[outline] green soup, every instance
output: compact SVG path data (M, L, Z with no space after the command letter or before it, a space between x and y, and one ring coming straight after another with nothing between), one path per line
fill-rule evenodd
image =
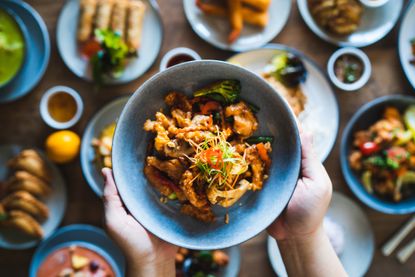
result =
M19 26L12 16L4 10L0 9L0 86L10 81L18 72L23 63L25 51L25 44L23 35Z

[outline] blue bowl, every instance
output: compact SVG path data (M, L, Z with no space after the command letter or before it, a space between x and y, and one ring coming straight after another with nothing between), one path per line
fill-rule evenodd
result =
M348 157L351 151L354 132L365 129L381 118L386 107L391 106L397 107L402 113L409 105L415 105L415 97L399 95L392 95L378 98L366 104L359 109L351 119L344 130L341 143L340 156L342 172L347 183L355 195L363 202L370 207L381 212L389 214L406 214L415 212L415 196L397 203L381 199L375 195L368 193L361 182L360 177L355 171L350 168L348 160Z
M113 145L113 171L119 192L126 206L131 213L144 227L157 236L168 242L191 249L215 249L226 248L240 243L253 237L270 225L283 210L288 202L295 188L299 174L301 155L299 134L294 117L286 103L272 87L259 76L241 67L218 61L201 60L177 65L157 74L143 84L128 101L119 119L115 133ZM260 127L256 134L275 136L272 155L272 166L269 177L261 191L247 193L240 201L228 210L230 222L225 224L223 218L227 210L216 206L214 212L218 217L214 223L204 223L181 213L177 203L162 204L159 200L160 196L148 183L143 173L147 146L152 136L143 130L145 119L154 118L154 113L165 107L164 96L171 91L180 91L189 95L198 88L220 79L236 79L241 81L243 98L262 108L257 114Z

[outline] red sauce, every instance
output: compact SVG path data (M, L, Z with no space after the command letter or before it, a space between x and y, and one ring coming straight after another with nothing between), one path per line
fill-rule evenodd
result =
M186 62L192 61L195 59L191 56L186 54L181 54L174 56L169 60L167 64L167 68L168 68L175 65Z
M79 246L72 246L66 247L57 250L48 255L39 268L37 273L37 277L52 277L64 275L63 274L64 271L75 272L81 272L87 274L91 274L87 276L96 276L115 277L115 273L109 263L101 256L95 252L87 248ZM80 269L75 269L72 263L73 255L82 256L80 257L88 259L88 263Z

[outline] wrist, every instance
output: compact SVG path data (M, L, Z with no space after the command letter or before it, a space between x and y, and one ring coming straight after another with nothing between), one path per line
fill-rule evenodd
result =
M325 236L324 230L322 224L321 224L313 231L308 233L300 234L287 235L282 238L274 238L277 240L278 244L282 246L285 245L305 245L310 244L320 239Z
M137 277L135 276L146 277L156 277L175 276L175 264L174 260L163 261L141 262L137 262L136 260L129 258L131 259L127 259L127 272L126 276L131 276Z

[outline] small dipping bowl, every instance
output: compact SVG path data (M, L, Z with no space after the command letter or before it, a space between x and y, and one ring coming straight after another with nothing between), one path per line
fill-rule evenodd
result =
M327 65L327 71L330 79L335 86L342 90L347 91L355 91L361 89L368 81L370 77L371 73L371 65L370 61L368 57L362 50L352 47L345 47L347 48L342 48L334 52L330 58ZM345 57L350 57L350 59L354 59L360 63L362 68L361 71L360 76L357 80L350 82L345 82L341 80L337 77L336 70L337 62L343 58L347 58Z
M184 47L180 47L172 49L165 54L161 60L159 70L160 72L172 66L191 61L200 60L202 59L200 55L192 49Z
M71 127L76 124L79 120L83 112L83 103L82 99L78 93L73 89L69 87L63 86L55 86L46 91L44 95L42 96L40 104L40 113L42 118L46 124L53 128L58 129L66 129Z
M390 0L360 0L361 4L369 8L377 8L382 6L386 4Z

